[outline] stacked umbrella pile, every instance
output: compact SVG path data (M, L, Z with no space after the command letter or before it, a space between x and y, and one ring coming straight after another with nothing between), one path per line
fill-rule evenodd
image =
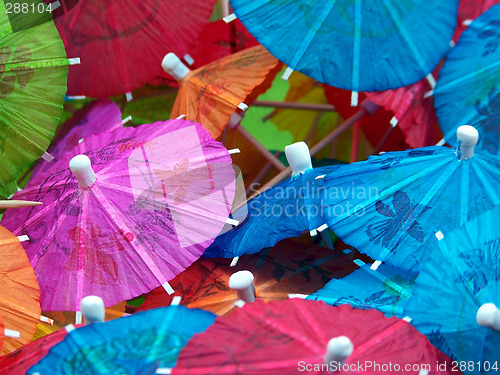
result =
M500 143L499 139L500 101L500 7L495 0L402 1L142 0L8 0L0 4L0 272L0 374L416 374L492 374L500 372Z

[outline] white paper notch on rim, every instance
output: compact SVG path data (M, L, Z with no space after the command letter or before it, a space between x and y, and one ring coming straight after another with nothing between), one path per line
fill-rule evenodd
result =
M235 226L238 226L240 222L237 220L229 218L227 218L225 222L228 224Z
M240 299L238 300L233 304L237 307L240 308L241 308L245 305L245 301L244 301Z
M235 264L237 264L240 257L238 256L234 257L233 256L231 263L230 262L230 267L233 267L237 265Z
M223 19L225 23L229 23L235 20L236 18L237 20L237 16L233 13L225 17L223 17Z
M194 60L189 54L185 54L183 57L183 58L187 63L187 64L191 66L192 64L193 66Z
M399 121L395 116L393 116L390 121L391 128L392 126L393 128L396 127Z
M157 369L156 370L156 374L168 375L171 374L172 370L171 368L159 368Z
M49 162L53 161L54 159L54 157L48 153L46 151L42 156L41 158L46 161Z
M438 240L439 241L440 241L444 238L444 234L439 230L439 231L435 233L435 235Z
M370 269L376 271L378 269L382 262L380 260L376 260L370 267Z
M242 102L238 104L238 108L242 110L242 111L246 111L248 109L248 105L247 105L243 102Z
M310 296L306 294L294 293L289 293L288 296L289 299L296 298L301 299L305 299Z
M80 57L77 57L73 58L69 58L68 60L70 65L77 65L81 64L81 60Z
M182 299L182 297L180 296L174 296L171 301L170 305L172 306L176 306L180 305L180 303Z
M291 75L294 71L292 68L288 67L287 67L285 71L281 77L283 80L287 81Z
M60 1L58 0L56 1L55 1L49 4L50 8L50 10L51 12L60 7L61 5Z
M64 327L67 332L68 333L72 332L75 328L76 327L72 324L68 324L70 325L67 325Z
M351 94L351 107L357 107L359 102L359 93L356 91L352 91Z
M75 314L75 324L81 324L82 322L82 315L81 311L76 311Z
M54 320L42 315L41 317L40 315L40 321L43 322L53 325L54 321Z
M168 282L165 282L162 286L167 293L168 294L170 295L175 293L174 289L171 286Z
M27 241L31 239L26 235L20 235L22 236L17 236L18 240L21 242Z
M18 331L13 330L5 328L4 331L4 336L12 338L20 338L20 332Z

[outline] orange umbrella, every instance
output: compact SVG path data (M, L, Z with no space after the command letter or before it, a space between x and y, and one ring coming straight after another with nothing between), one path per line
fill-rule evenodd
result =
M4 347L3 346L4 336L4 326L2 317L0 314L0 348Z
M230 119L231 115L239 108L244 110L248 107L243 102L250 93L265 80L270 71L277 66L278 60L268 53L265 48L259 45L223 58L198 69L191 71L185 66L180 61L174 54L168 54L163 61L162 65L165 70L179 81L180 85L177 97L171 112L171 119L184 114L188 120L199 122L209 131L213 138L219 137Z
M4 354L11 352L32 340L36 329L37 324L40 320L41 314L39 299L40 290L33 269L25 252L18 238L5 228L0 226L0 276L0 314L2 317L6 328L20 332L20 338L5 338L1 353Z
M288 299L288 293L308 294L323 286L331 279L345 276L358 267L353 264L350 256L342 252L336 252L311 244L298 243L291 240L280 241L274 248L266 249L256 254L242 256L235 267L227 266L227 260L200 259L173 280L169 281L176 294L182 297L181 304L185 305L190 308L201 308L220 315L225 315L234 309L234 303L238 300L236 292L229 288L229 279L232 274L241 270L249 270L254 274L257 299L270 300L281 300ZM146 296L145 301L139 310L144 310L169 305L174 295L168 295L163 288L156 288L150 295Z

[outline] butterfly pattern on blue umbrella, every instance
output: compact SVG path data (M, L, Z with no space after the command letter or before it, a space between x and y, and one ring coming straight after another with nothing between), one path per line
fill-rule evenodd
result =
M411 295L415 279L418 275L416 274L397 269L383 263L375 270L370 268L373 265L365 263L358 259L353 260L360 268L348 275L340 279L332 279L321 289L306 297L308 299L317 300L321 300L328 304L336 306L343 304L349 304L355 308L364 309L375 309L381 311L388 317L393 316L401 318L405 318L404 307Z
M492 7L472 22L463 33L455 47L448 52L440 72L434 92L434 101L439 123L447 143L454 147L458 145L455 137L456 129L463 124L470 124L477 128L480 133L479 142L477 148L485 152L497 155L499 151L500 115L500 67L498 63L500 56L499 40L500 36L500 3Z
M459 361L489 362L492 367L497 360L497 366L500 366L498 352L500 345L500 333L493 328L485 327L478 324L477 315L479 308L485 304L490 303L500 306L500 240L499 236L500 226L500 205L465 223L462 227L444 232L442 239L438 241L438 246L415 281L413 292L405 308L406 314L412 318L412 324L430 340L439 349ZM477 366L467 368L464 374L490 374L489 369Z
M404 230L418 242L423 243L424 239L424 235L421 225L416 221L411 221L409 225L405 225L411 220L411 215L415 212L424 212L430 208L429 206L412 203L407 193L401 190L397 190L392 199L392 206L385 204L380 200L376 201L375 206L377 213L388 218L369 225L365 231L371 241L377 244L381 243L383 247L386 247L395 253L398 244L394 244L391 240L391 234L397 231Z
M408 271L418 272L435 245L439 231L458 227L468 220L500 203L500 194L493 188L500 183L500 160L492 155L476 153L469 160L460 160L459 151L444 147L434 146L420 149L386 153L371 157L366 161L341 166L323 178L322 216L330 228L345 242L371 257ZM338 194L349 189L366 193L350 194Z

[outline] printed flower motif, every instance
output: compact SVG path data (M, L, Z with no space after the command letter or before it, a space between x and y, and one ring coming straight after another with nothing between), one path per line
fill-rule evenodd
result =
M478 36L481 39L489 39L483 51L482 56L486 56L490 54L495 52L498 47L499 43L500 34L496 32L495 28L496 29L500 23L500 20L492 20L488 25Z
M463 282L466 286L472 283L473 290L473 294L477 294L482 289L491 281L496 281L500 280L500 267L497 262L500 257L500 238L488 242L483 245L481 249L473 249L467 252L459 253L459 257L467 264L469 270L465 270L459 277L459 280Z
M431 207L418 204L412 204L408 196L405 192L398 190L393 197L393 203L394 211L380 200L376 201L376 211L389 219L379 221L368 226L366 232L370 240L377 244L382 243L382 246L387 248L392 251L396 250L397 245L391 244L391 241L404 227L406 232L416 240L422 243L424 239L424 234L421 225L413 217L414 212L420 215Z
M108 275L112 280L116 282L118 278L118 267L115 260L109 253L125 250L122 242L131 242L134 236L130 233L126 233L122 230L117 233L102 233L100 228L92 223L88 223L85 229L76 227L68 231L68 235L74 242L74 246L70 255L65 263L65 268L71 271L83 269L86 277L94 283L105 285L109 283L105 275ZM79 258L83 252L84 259Z
M20 64L29 62L31 60L32 54L31 50L24 46L17 47L11 59L12 52L11 47L5 46L0 48L0 98L6 98L14 91L16 78L22 91L32 78L35 70L27 66L19 66L6 72L6 64L9 63Z
M428 156L434 154L434 150L413 150L404 155L400 156L388 157L383 157L385 156L380 157L370 158L369 161L373 163L378 163L382 164L381 169L385 170L398 165L404 160L410 158L421 157Z
M479 115L484 116L484 118L473 125L483 128L481 134L480 141L484 149L490 153L495 155L498 153L499 145L499 129L498 125L500 122L500 91L497 91L495 87L492 87L488 96L488 102L483 105L477 99L475 103L475 108Z
M210 163L203 167L189 170L189 159L183 159L174 166L173 170L162 170L154 169L155 176L163 182L155 191L155 197L162 197L169 195L174 196L174 205L176 205L198 199L211 193L214 191L214 186L212 168ZM189 191L184 187L195 187L196 194Z

